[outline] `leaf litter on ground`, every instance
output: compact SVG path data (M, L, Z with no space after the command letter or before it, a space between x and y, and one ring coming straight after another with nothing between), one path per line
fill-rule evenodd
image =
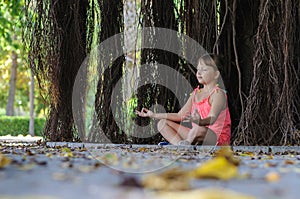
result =
M182 165L191 161L200 163L199 165L188 169L183 169L179 167L168 169L163 172L144 175L141 183L139 180L133 180L129 178L119 185L126 185L161 191L167 194L171 192L180 191L190 194L191 199L195 193L202 193L208 196L205 198L213 198L205 190L193 189L190 185L190 180L202 180L206 179L225 180L238 179L242 176L239 172L239 167L242 163L239 157L243 159L256 160L253 164L246 165L250 168L259 168L258 161L262 161L265 169L276 167L279 168L277 172L268 172L261 178L268 182L277 182L282 178L280 173L293 171L299 173L300 171L291 166L299 165L299 153L292 152L283 154L283 157L287 159L277 163L272 162L278 154L274 154L271 152L251 152L239 151L233 152L230 147L222 147L210 156L207 161L201 162L197 156L197 152L194 153L189 151L183 154L179 151L162 148L149 149L145 147L133 148L123 147L123 155L118 153L112 152L107 148L108 153L101 155L102 161L99 165L102 165L105 161L112 164L120 162L120 158L127 157L128 154L133 153L143 156L149 153L153 157L159 160L163 160L167 157L181 155L179 159ZM70 165L74 165L73 159L80 158L85 158L88 160L95 159L95 157L83 153L90 150L79 148L71 149L67 147L63 147L47 148L43 146L25 145L12 144L9 146L1 146L0 160L8 158L11 162L4 164L0 163L1 168L5 168L11 164L17 163L11 156L7 156L4 154L10 154L23 155L25 161L19 161L18 164L22 164L33 170L37 166L47 165L47 161L51 161L54 158L61 158L62 163L66 162ZM95 167L87 165L81 166L66 166L62 169L71 169L76 168L76 170L86 174L94 171ZM75 177L63 172L53 174L53 179L60 180L67 180ZM126 158L130 161L125 164L127 168L136 165L138 158ZM38 160L40 154L49 159L44 160ZM151 165L152 158L144 162ZM34 162L36 166L31 168ZM217 192L218 188L212 188ZM37 163L41 161L41 164Z

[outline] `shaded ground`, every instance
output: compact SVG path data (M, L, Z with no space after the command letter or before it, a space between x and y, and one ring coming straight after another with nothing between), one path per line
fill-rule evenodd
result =
M0 198L131 198L171 198L154 191L144 183L148 176L160 176L164 172L172 171L173 168L177 168L184 173L188 172L204 164L213 158L211 154L213 147L186 147L142 145L94 145L70 143L48 143L39 145L35 142L29 143L6 142L2 141L0 147L1 156L9 158L12 162L0 170ZM288 198L298 198L298 187L300 183L300 147L234 147L235 157L241 160L238 170L240 176L228 180L212 179L193 179L188 181L189 191L176 194L177 198L193 198L196 194L198 198L211 198L210 193L206 192L208 188L215 194L219 194L220 198L242 198L248 196L255 198L271 199ZM174 189L177 185L180 189L187 184L175 177L176 173L171 173L175 178L168 181L170 187L156 180L151 181L151 185L158 184L165 192L174 193ZM237 193L243 194L240 196L229 196ZM229 190L234 192L226 192Z

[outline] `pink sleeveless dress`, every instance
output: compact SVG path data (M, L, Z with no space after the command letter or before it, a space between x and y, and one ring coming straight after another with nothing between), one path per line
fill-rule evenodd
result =
M230 144L231 130L231 124L230 113L228 107L228 106L225 107L227 108L223 110L218 117L214 124L207 126L206 127L210 129L217 135L217 139L218 145L228 145ZM191 112L193 113L195 109L197 109L199 114L202 117L200 118L204 118L208 117L211 107L209 100L210 96L215 92L226 92L217 87L215 87L208 97L199 102L195 102L195 95L199 88L196 88L193 92L192 104L192 108ZM193 126L197 124L192 123Z

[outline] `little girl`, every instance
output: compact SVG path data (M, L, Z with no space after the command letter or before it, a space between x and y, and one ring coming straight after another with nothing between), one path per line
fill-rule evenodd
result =
M177 145L201 144L208 145L230 145L231 127L231 121L227 101L227 96L225 91L219 87L220 73L219 69L221 66L221 60L219 56L212 54L201 57L198 61L197 71L196 75L198 82L204 86L200 89L199 87L194 90L186 103L178 113L155 113L145 108L140 111L135 111L139 116L160 119L158 123L158 130L166 140L172 144ZM189 128L180 124L179 122L184 122L188 121L192 122L192 128Z

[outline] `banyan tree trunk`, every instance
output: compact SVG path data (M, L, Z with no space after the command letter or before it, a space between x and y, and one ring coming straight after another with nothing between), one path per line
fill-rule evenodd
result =
M82 62L86 56L86 24L88 4L88 0L52 1L36 1L34 6L32 6L32 1L27 0L25 3L27 10L25 14L28 19L27 30L24 35L25 41L29 50L29 56L30 66L37 78L40 87L45 95L49 96L50 104L50 112L45 127L44 134L46 139L52 141L74 141L76 138L74 129L74 124L72 112L72 93L74 81L78 70ZM35 14L33 20L32 9L34 9Z
M257 31L255 37L255 52L253 60L253 76L247 101L247 105L240 121L240 131L234 144L255 145L288 145L299 144L300 140L299 132L295 130L295 122L297 118L296 102L299 102L299 95L297 87L299 85L298 78L299 73L295 64L295 50L300 48L294 45L297 41L297 24L299 0L293 0L289 1L261 1L259 7L259 20Z
M254 41L256 32L258 25L258 15L259 1L244 0L242 1L238 1L236 12L236 38L237 50L239 59L239 63L241 67L241 72L242 80L241 89L246 96L248 96L253 72L253 59L255 50L255 46Z
M294 61L293 61L296 71L297 69L298 78L300 75L300 41L298 38L295 42L294 57ZM298 3L298 9L296 11L295 17L296 23L296 37L299 38L300 38L300 0L297 1L299 2L294 4L297 6ZM296 106L296 110L300 110L300 102L299 104L300 96L300 81L298 80L297 88L298 88L296 95L294 99ZM300 116L299 111L295 111L294 116L295 114L296 122L296 129L300 129Z
M229 107L232 121L232 140L235 140L237 133L237 128L239 124L241 115L244 110L244 107L247 102L246 98L249 94L250 86L253 75L253 60L255 49L254 41L258 25L258 15L259 1L254 1L246 0L244 1L222 1L220 10L221 16L221 20L225 20L223 32L220 37L220 53L224 55L226 64L225 65L223 80L225 81L228 94Z
M57 35L59 35L59 42L60 48L57 67L53 72L52 79L53 84L51 88L55 91L52 96L50 114L46 124L45 135L50 141L73 141L76 137L74 134L74 123L72 111L72 94L75 78L81 64L86 56L86 44L85 40L86 30L86 24L88 1L86 0L79 1L59 1L52 7L55 14L55 19L57 22Z
M139 82L141 86L138 90L137 96L138 98L138 109L144 107L148 108L153 107L162 106L164 110L156 108L155 111L177 112L180 108L174 94L164 85L159 85L154 83L144 84L147 80L151 82L162 80L166 83L170 81L174 81L174 77L165 76L167 75L165 69L160 69L159 72L153 70L153 67L143 67L140 71L140 77ZM175 6L172 0L161 1L159 0L142 0L141 6L142 20L142 27L167 28L173 30L178 31L178 22L175 17ZM152 65L161 64L177 70L179 67L178 56L166 50L154 49L147 49L143 48L141 54L141 65ZM156 121L153 122L151 130L153 135L152 137L144 138L134 137L132 142L139 143L153 143L155 144L161 140L161 134L157 134ZM154 31L143 34L142 43L147 43L154 46L156 46L157 38L161 36ZM149 119L141 118L136 118L137 125L144 126L149 124ZM170 40L172 41L165 41L164 45L176 48L176 41ZM141 134L146 132L140 132Z
M97 121L100 128L106 138L103 140L103 134L100 132L95 132L91 134L90 140L94 142L106 142L106 139L113 143L124 143L127 139L125 133L121 131L116 122L111 108L111 103L112 95L114 88L118 81L122 76L122 69L124 61L124 55L122 55L109 63L99 63L102 64L107 64L109 65L102 74L100 74L99 80L97 88L96 99L95 105L97 117ZM109 1L111 0L105 0L103 1L99 1L101 17L101 26L99 36L99 42L102 42L109 38L114 36L119 33L123 31L124 27L123 22L123 1L121 0ZM106 49L107 55L114 59L119 52L115 51L120 48L120 46L123 45L122 39L115 37L115 47L110 49ZM106 67L102 65L100 66L102 69ZM121 104L118 105L121 109Z
M217 2L216 0L194 1L184 0L181 12L183 23L181 24L182 28L185 32L184 33L188 36L197 41L208 53L213 53L214 43L215 45L217 34L217 15L216 10Z

